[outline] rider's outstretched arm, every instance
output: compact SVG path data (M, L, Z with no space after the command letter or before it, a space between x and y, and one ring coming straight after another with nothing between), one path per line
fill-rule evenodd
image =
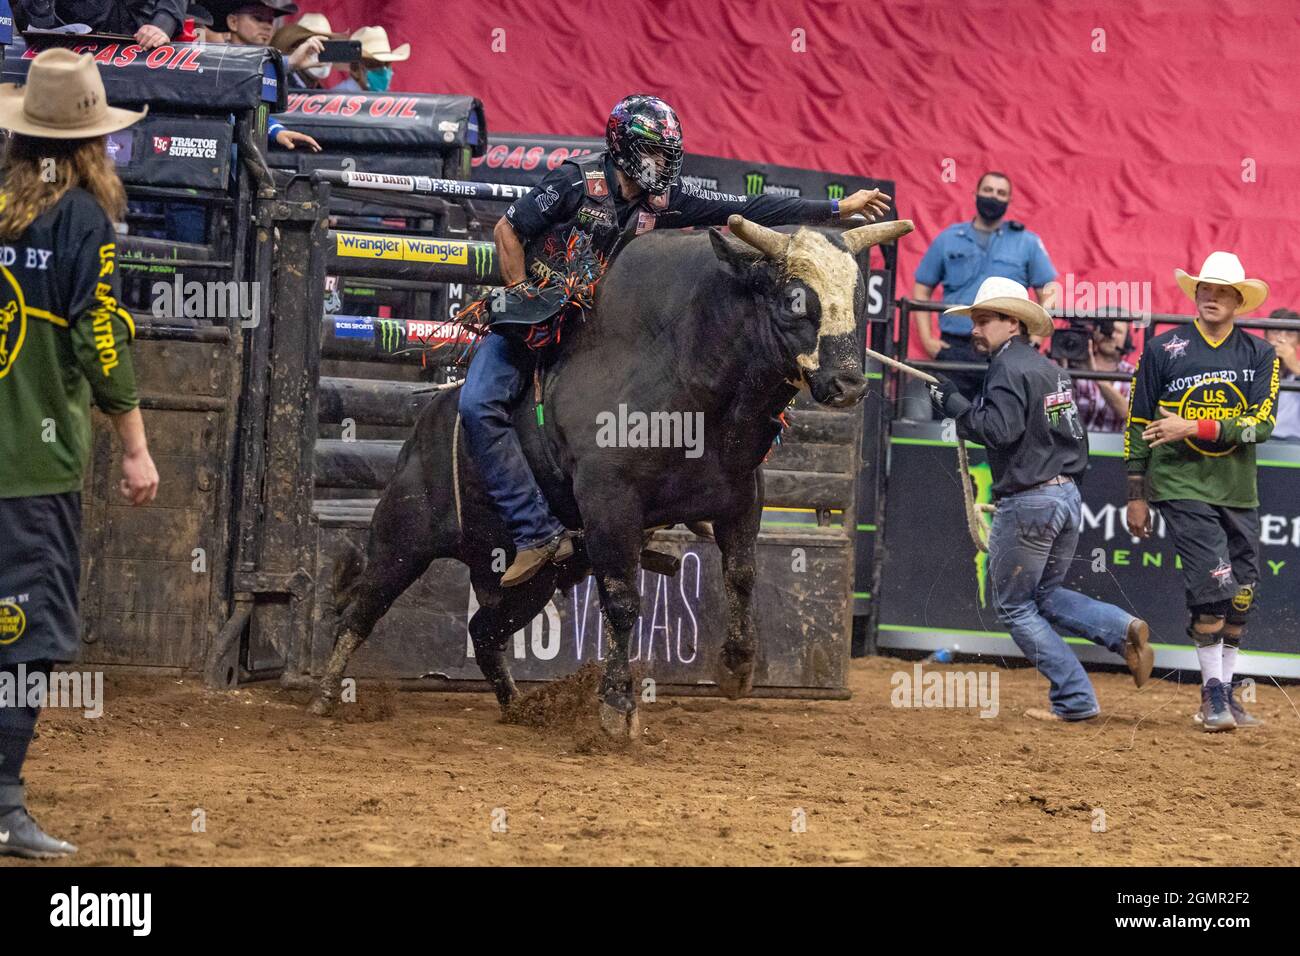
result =
M826 200L811 200L767 194L749 197L703 189L686 182L680 182L673 187L667 213L659 215L663 227L675 227L725 224L729 215L738 214L755 223L771 226L803 223L813 224L848 218L858 212L875 219L887 211L890 197L877 190L860 190L840 201Z

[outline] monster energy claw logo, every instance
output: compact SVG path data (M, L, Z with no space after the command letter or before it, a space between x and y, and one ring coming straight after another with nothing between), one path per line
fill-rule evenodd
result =
M493 268L494 252L494 246L486 243L481 243L474 246L475 258L475 276L479 279L484 279L490 274Z
M843 199L845 194L845 188L842 184L836 183L830 183L826 185L827 199L838 201Z
M766 176L758 172L752 172L745 175L745 192L747 196L758 196L763 194Z
M380 334L380 347L383 352L395 352L401 344L403 331L402 323L398 320L392 319L378 319L377 323Z

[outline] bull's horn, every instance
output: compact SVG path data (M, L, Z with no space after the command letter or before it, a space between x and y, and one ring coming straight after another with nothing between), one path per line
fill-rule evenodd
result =
M790 237L764 226L751 222L736 213L728 217L728 225L732 233L747 244L762 252L766 258L777 260L784 259Z
M886 222L869 224L844 231L841 236L850 252L856 254L862 250L886 242L893 241L902 236L913 231L914 227L912 220L897 220Z

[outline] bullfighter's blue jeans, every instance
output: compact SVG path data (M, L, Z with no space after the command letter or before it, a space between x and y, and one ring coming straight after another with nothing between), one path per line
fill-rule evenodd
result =
M1054 628L1088 639L1122 655L1128 625L1135 619L1124 610L1062 587L1074 556L1081 525L1081 499L1077 485L1071 482L1008 495L998 501L989 536L989 572L998 616L1024 655L1050 682L1049 700L1054 714L1071 721L1097 715L1100 709L1091 683L1078 659Z
M535 361L535 354L520 341L497 334L488 334L480 341L469 367L459 398L459 409L469 449L490 497L506 524L518 550L546 543L566 529L553 515L527 461L513 426L511 411L526 386Z

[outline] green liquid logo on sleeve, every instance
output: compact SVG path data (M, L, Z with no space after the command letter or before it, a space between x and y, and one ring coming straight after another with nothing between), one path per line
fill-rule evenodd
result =
M984 462L977 464L972 463L969 470L975 486L975 500L977 504L993 504L992 491L993 481L989 464ZM979 602L981 609L987 608L988 598L988 553L977 549L974 560L977 579Z

